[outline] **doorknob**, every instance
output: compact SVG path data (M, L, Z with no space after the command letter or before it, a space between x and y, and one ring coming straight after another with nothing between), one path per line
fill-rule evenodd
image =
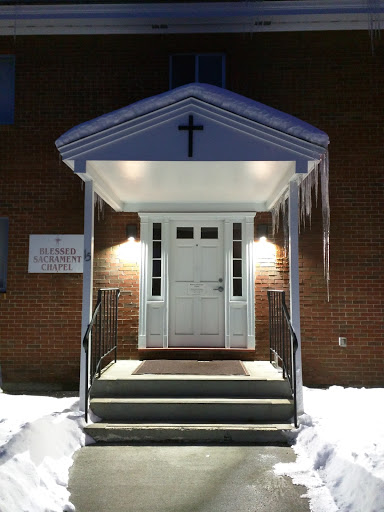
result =
M212 290L218 290L219 292L223 292L224 290L225 289L221 286L217 287L219 288L215 288Z

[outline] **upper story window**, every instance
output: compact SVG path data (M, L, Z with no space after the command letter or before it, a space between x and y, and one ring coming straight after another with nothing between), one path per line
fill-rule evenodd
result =
M194 82L206 83L221 87L225 87L225 54L213 53L215 54L175 54L170 57L170 89Z
M0 124L13 124L14 120L15 87L15 58L11 55L0 55Z
M8 218L0 218L0 292L6 292L7 265L8 249Z

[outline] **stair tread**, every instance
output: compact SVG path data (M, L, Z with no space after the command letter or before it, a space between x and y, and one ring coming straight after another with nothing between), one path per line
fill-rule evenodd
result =
M186 429L217 429L221 430L242 429L275 430L290 430L293 428L292 424L286 423L206 423L184 423L180 422L170 423L158 422L160 423L138 422L134 423L120 422L101 422L92 424L85 427L86 430L99 429L136 429L134 428L143 429L173 429L177 428Z
M215 397L211 398L203 397L202 398L198 397L187 398L183 397L163 398L151 397L135 398L126 398L116 397L99 398L95 397L91 399L91 404L96 402L100 403L133 404L137 404L141 403L146 404L154 403L158 404L162 403L167 404L177 403L194 404L198 404L205 403L210 404L214 403L225 404L229 403L232 404L265 404L269 403L274 404L292 404L294 400L285 398L225 398Z
M259 377L248 375L207 375L185 374L164 374L160 375L150 374L145 374L143 375L127 375L123 377L118 377L102 376L98 377L97 382L103 383L121 381L162 381L166 380L177 381L183 380L200 381L242 381L247 382L251 381L255 382L278 382L280 383L287 382L282 376L263 377Z

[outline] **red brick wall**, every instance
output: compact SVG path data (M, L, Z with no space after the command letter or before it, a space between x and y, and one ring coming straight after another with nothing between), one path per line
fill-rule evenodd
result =
M222 51L227 53L227 88L294 115L326 131L330 136L331 264L330 303L327 302L322 265L321 214L315 210L311 229L303 229L300 240L300 264L304 382L309 385L383 385L383 281L382 258L383 230L383 95L384 65L381 47L372 57L368 32L348 33L288 33L150 36L67 36L0 38L0 52L16 54L16 114L14 126L0 126L0 215L10 218L8 292L0 297L1 362L4 381L57 382L72 386L77 380L81 316L81 275L40 275L27 273L29 234L82 233L83 195L80 181L59 159L54 142L64 131L79 123L137 100L166 90L168 86L168 54L174 52L203 51ZM124 237L126 223L137 217L129 214L113 214L107 206L104 215L96 224L95 286L118 285L123 289L119 321L121 356L135 356L138 316L138 279L135 265L120 262L117 247ZM257 357L267 357L267 311L265 291L268 287L287 286L287 269L279 233L277 266L256 269L256 327L258 339ZM338 336L347 336L347 348L338 348Z
M126 224L136 224L139 230L140 221L137 214L129 213L114 214L109 206L105 205L99 219L95 223L95 250L94 281L95 293L98 288L107 287L119 287L121 292L119 301L118 324L118 350L120 358L138 358L138 346L139 294L139 253L140 247L137 242L126 242Z

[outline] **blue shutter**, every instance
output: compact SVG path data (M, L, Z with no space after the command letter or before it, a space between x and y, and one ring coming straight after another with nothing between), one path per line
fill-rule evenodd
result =
M14 120L15 89L15 60L14 56L8 55L0 55L0 124L13 124Z

